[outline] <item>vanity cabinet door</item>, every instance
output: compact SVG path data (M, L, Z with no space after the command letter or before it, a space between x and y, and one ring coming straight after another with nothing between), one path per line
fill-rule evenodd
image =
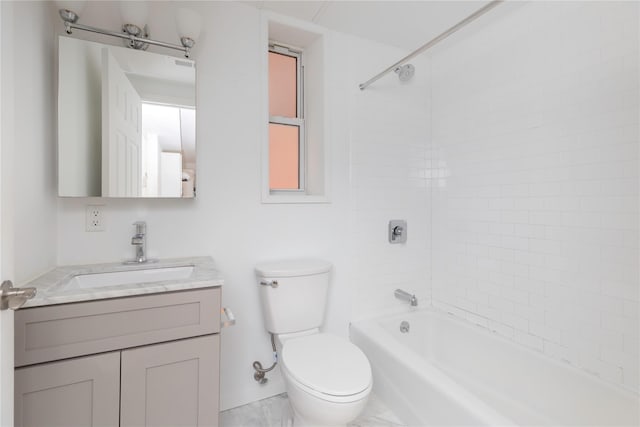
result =
M219 335L216 334L147 346L122 351L121 378L121 427L140 426L218 426L219 390Z
M15 426L21 427L52 426L119 426L120 352L113 352L104 354L20 368L15 370Z

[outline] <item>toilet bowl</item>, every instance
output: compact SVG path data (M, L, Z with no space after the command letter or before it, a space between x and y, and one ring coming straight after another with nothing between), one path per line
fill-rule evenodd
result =
M266 329L276 338L279 363L293 413L293 427L322 426L343 426L357 417L365 407L372 388L372 375L369 361L361 350L346 339L327 333L321 333L319 328L323 324L331 264L326 261L311 259L298 259L261 263L255 267Z
M370 365L366 357L359 348L345 339L327 333L314 333L306 336L286 340L281 348L280 355L281 369L294 416L293 426L342 426L355 419L365 407L372 387L372 377Z

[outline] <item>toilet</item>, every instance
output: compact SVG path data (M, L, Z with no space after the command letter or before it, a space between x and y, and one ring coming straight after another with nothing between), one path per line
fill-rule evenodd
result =
M372 388L372 375L369 361L361 350L347 339L319 331L324 320L331 263L316 259L297 259L259 263L255 268L266 329L275 336L280 368L293 412L293 426L343 426L357 417L364 408Z

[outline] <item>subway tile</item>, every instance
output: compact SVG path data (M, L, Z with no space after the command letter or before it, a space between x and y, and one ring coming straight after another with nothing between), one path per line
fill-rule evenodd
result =
M622 351L611 349L604 346L601 351L600 357L602 361L611 365L619 367L625 370L633 371L637 371L638 369L639 360L637 356L626 353Z
M640 346L639 337L637 336L623 335L623 351L628 354L638 359L640 354Z
M560 360L564 362L569 362L570 356L569 350L564 346L555 342L544 339L543 346L544 353L553 358Z
M527 331L529 328L528 319L522 317L516 314L506 312L502 312L501 315L500 320L503 324L514 328L514 333L517 335L518 332Z
M626 386L631 390L636 390L640 387L639 383L640 375L640 371L637 367L633 368L625 367L623 370L622 377L623 375L622 383Z
M623 311L622 311L625 316L628 316L634 318L638 318L640 315L640 305L635 302L630 300L627 300L623 301Z
M602 294L608 296L625 299L626 300L636 302L640 301L640 290L637 283L629 283L619 282L607 281L602 283L601 290Z
M592 372L599 376L605 380L617 383L622 383L623 371L621 367L608 363L604 362L597 358L587 354L581 354L577 363L588 371Z
M639 132L637 5L619 2L612 7L594 3L565 3L558 7L533 2L526 9L539 13L523 27L545 29L537 32L517 31L506 41L491 33L479 52L477 44L462 41L448 55L432 55L432 154L451 174L432 202L435 214L432 225L440 237L433 241L433 253L441 252L453 242L465 248L465 252L447 252L448 262L433 262L434 275L458 281L455 290L477 306L466 318L489 319L488 326L520 344L533 346L551 357L568 361L605 379L637 390L637 364L630 363L626 354L637 355L639 327L640 239L638 142ZM526 54L508 50L523 43L528 46ZM515 315L526 320L527 329L523 330ZM476 71L472 77L465 70L472 67ZM452 196L461 199L446 204ZM464 256L472 256L476 262L469 262Z
M489 323L489 329L500 335L509 339L513 339L514 335L514 328L508 325L503 324L499 322L490 320Z
M560 329L553 327L549 326L539 319L533 320L530 319L528 324L529 326L529 333L536 336L540 337L545 340L556 343L560 343L562 340L562 333Z
M515 333L515 341L537 351L544 352L544 340L539 337L522 331L516 330Z

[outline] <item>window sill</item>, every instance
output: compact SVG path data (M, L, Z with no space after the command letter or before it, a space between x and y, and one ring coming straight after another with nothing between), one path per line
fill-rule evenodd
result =
M262 196L262 203L265 204L326 204L331 203L329 197L322 195L291 194L267 194Z

